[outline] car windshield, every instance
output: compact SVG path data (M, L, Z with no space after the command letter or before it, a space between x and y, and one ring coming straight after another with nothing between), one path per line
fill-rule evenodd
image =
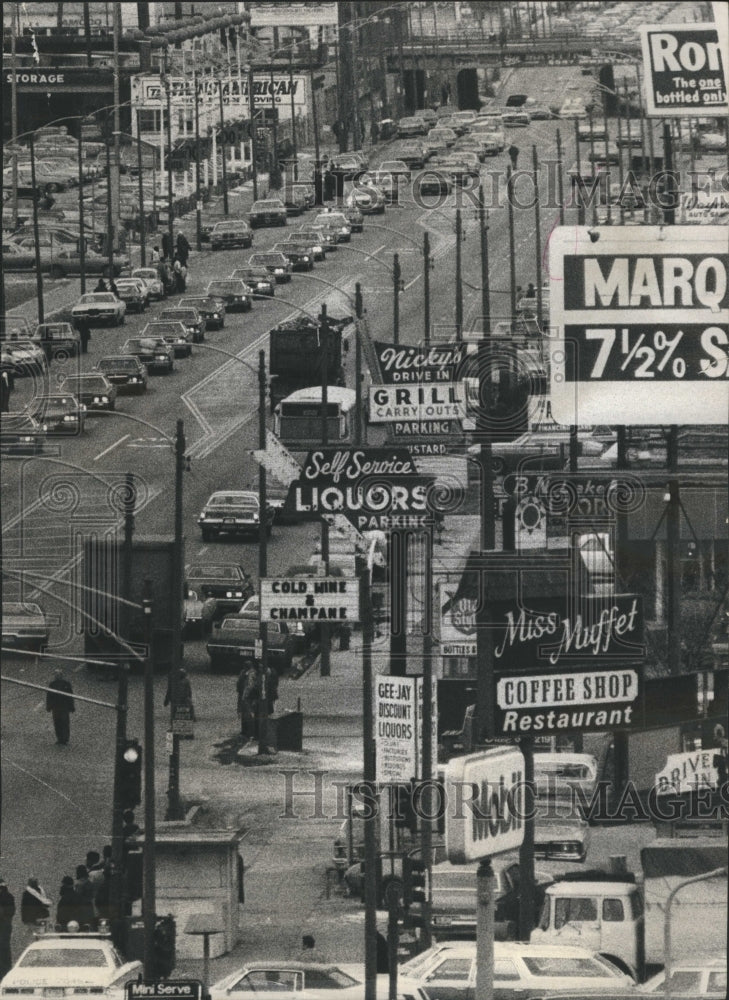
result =
M181 335L180 323L175 321L174 322L165 323L161 322L153 324L153 329L149 329L149 333L159 337L176 336Z
M214 232L221 232L226 231L237 232L241 230L247 230L248 228L247 224L241 221L237 222L229 222L223 222L217 223L214 227Z
M245 290L242 282L235 280L223 281L225 280L218 280L210 283L210 289L216 291L226 293L233 293L240 294Z
M153 269L136 269L133 273L132 277L139 277L149 279L158 280L158 272Z
M99 390L106 391L107 387L106 380L103 375L93 376L95 375L81 375L77 376L71 376L64 380L62 386L70 388L75 387L80 389Z
M279 210L284 208L283 203L279 200L266 200L264 201L259 201L254 203L251 210L256 211L260 210L263 211Z
M600 978L609 978L608 966L603 965L590 957L524 956L523 961L529 972L534 976ZM616 969L615 978L618 974Z
M195 313L191 310L164 310L161 317L168 320L193 321L195 318Z
M26 968L105 968L110 964L103 950L98 948L55 948L39 947L30 949L18 962L18 966Z
M194 565L189 567L187 574L188 579L216 578L230 580L239 580L241 576L240 572L236 566L216 564L206 564L202 565Z
M230 494L228 495L215 495L210 498L207 506L230 506L238 508L243 507L254 509L258 508L258 503L257 498L251 495L237 494Z
M238 630L243 631L258 627L258 621L256 616L241 618L233 618L225 619L221 625L221 629L228 630Z
M99 362L99 368L105 371L112 370L137 370L138 366L135 360L131 359L120 358L116 359L113 358L109 359L101 359Z
M125 350L136 351L149 351L160 348L165 349L164 341L160 338L149 337L133 340L129 340L124 346Z
M102 303L113 303L115 300L115 296L111 293L91 293L82 296L78 303L82 305Z
M280 253L268 253L264 254L259 254L252 258L256 263L281 264L285 263L285 256Z

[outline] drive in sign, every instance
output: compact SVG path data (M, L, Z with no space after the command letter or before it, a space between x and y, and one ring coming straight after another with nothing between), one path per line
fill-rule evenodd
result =
M675 117L680 116L697 117L710 116L725 117L729 112L725 56L721 50L716 26L712 24L650 25L641 27L647 112L650 117Z
M726 228L715 226L676 226L665 228L639 227L557 228L550 239L551 319L557 339L551 351L551 402L553 418L562 424L725 424L729 410L729 263ZM635 391L642 382L651 391Z

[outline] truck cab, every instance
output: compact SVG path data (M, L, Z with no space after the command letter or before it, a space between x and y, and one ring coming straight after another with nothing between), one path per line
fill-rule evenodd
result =
M536 943L547 942L565 946L578 945L601 955L639 982L643 980L645 968L645 923L643 901L638 885L623 873L618 880L604 873L595 872L595 881L578 879L558 881L547 887L539 926L532 932L531 941Z

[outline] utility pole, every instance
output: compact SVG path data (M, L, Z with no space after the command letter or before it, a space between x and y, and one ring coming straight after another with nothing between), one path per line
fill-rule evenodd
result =
M542 280L542 259L541 236L539 183L538 161L536 145L532 145L532 159L534 182L535 220L535 262L537 305L537 322L540 334L543 330L543 303Z
M113 231L114 249L120 249L118 244L120 227L120 120L120 75L119 42L121 31L121 8L119 3L113 4L112 19L113 65L113 120L114 154L113 175L108 175L107 181L112 195L113 217Z
M507 196L509 243L510 300L510 330L513 336L515 330L516 306L516 275L515 236L513 203L514 189L511 163L507 168Z
M291 133L294 163L293 170L293 177L294 181L298 180L298 155L295 108L293 77L293 49L289 46L289 74L290 96Z
M433 856L432 844L433 836L432 809L432 782L434 775L434 755L438 748L433 746L433 542L433 527L428 527L422 537L425 547L424 583L425 588L422 627L423 641L422 712L422 778L424 783L423 792L423 814L421 818L421 855L426 867L426 896L422 908L423 924L421 930L421 943L424 949L432 945L432 895L431 876Z
M562 146L560 131L558 128L556 134L557 164L558 202L559 200L559 221L560 225L564 225L565 220L564 205L563 176Z
M251 158L253 197L254 201L258 200L257 157L257 147L256 126L254 118L255 111L253 71L250 63L247 68L248 96L248 103L250 126Z
M107 246L109 278L113 280L114 272L114 236L112 194L110 141L108 136L105 141L105 146L107 174L106 204L107 212Z
M78 185L79 237L79 252L80 286L81 294L85 294L86 290L86 253L83 190L83 159L82 136L82 126L80 121L77 142L78 168Z
M607 110L607 94L604 88L601 90L604 132L604 145L606 172L606 193L607 215L606 221L608 225L612 225L612 211L610 195L610 171L609 148L609 136Z
M355 313L356 317L355 330L355 391L356 395L355 416L355 445L359 447L362 443L362 353L361 334L359 322L363 315L363 306L361 285L358 281L355 286Z
M202 248L202 206L201 187L200 164L200 138L199 105L200 96L198 88L198 79L197 70L196 68L193 75L194 89L194 120L195 142L195 173L196 195L196 248L199 253Z
M401 269L399 261L399 254L395 253L393 256L393 339L395 345L399 345L399 300L401 277Z
M278 112L274 100L274 89L275 83L273 66L271 63L270 70L270 77L272 125L272 138L273 146L270 170L270 187L277 191L280 188L281 182L278 157Z
M145 978L154 980L154 937L156 918L156 870L155 845L156 823L155 813L154 690L153 615L153 595L151 581L145 577L142 593L142 605L144 625L145 662L144 667L144 841L143 864L143 960Z
M44 324L44 291L41 260L39 226L38 215L38 192L36 182L35 157L35 135L32 131L29 136L29 141L33 213L33 223L35 254L36 282L38 305L38 324Z
M329 442L328 423L329 352L329 328L326 304L322 303L320 321L320 326L322 341L322 382L321 405L321 432L322 446L327 447ZM320 663L320 676L327 677L331 675L330 652L330 645L331 641L330 628L327 622L321 622L320 627L321 644ZM321 518L321 553L325 576L329 575L329 526L326 520Z
M431 268L429 235L426 230L423 235L423 271L424 293L424 344L426 347L430 345L430 266Z
M218 91L219 95L219 111L221 162L222 167L223 207L224 214L227 217L229 210L227 176L227 168L226 157L227 143L225 139L224 105L223 100L223 81L221 77L219 81Z
M456 255L455 262L455 310L456 340L460 342L463 338L463 293L462 270L462 245L463 237L461 208L457 208L455 215L455 236L456 242L455 251Z
M267 702L268 630L267 621L261 618L259 629L261 652L259 679L260 693L258 719L258 754L265 753L267 746L267 723L268 719ZM259 581L267 577L267 554L268 538L267 509L267 473L265 465L262 461L259 465ZM258 370L259 394L259 449L266 451L266 357L265 350L260 350Z
M170 259L174 254L173 213L172 150L171 101L168 71L168 48L165 44L164 53L164 77L166 97L166 128L167 150L167 180L168 202L168 234Z
M580 159L581 155L579 132L579 124L578 119L574 120L575 141L577 168L577 183L576 187L577 195L578 225L585 225L585 209L584 200L582 196L581 171ZM595 167L594 159L591 162L591 173L594 175Z
M376 946L377 920L377 819L375 810L369 810L364 819L364 887L365 987L364 1000L376 1000L377 990L377 950ZM374 628L371 594L371 568L367 559L357 556L357 571L360 581L360 614L362 625L363 719L371 722L374 718L374 693L372 651ZM368 795L374 797L376 793L375 747L373 725L366 723L363 727L363 776Z
M174 539L173 556L173 571L174 603L177 607L177 588L181 588L184 575L183 496L183 474L185 463L185 448L184 423L180 418L177 422L175 445ZM172 750L169 760L167 820L175 820L183 818L179 784L180 774L180 736L172 732ZM170 671L170 714L171 728L174 729L174 722L179 696L179 675L181 667L182 645L182 628L181 617L176 610L173 616L172 643L172 661Z
M16 45L16 29L17 3L13 2L10 6L11 71L11 141L13 146L12 163L12 221L13 231L17 231L18 225L18 170L17 147L18 125L17 102L17 68Z
M136 140L137 152L138 187L139 209L140 258L141 267L146 266L146 237L144 195L142 144L139 126L139 110L137 113L137 136Z

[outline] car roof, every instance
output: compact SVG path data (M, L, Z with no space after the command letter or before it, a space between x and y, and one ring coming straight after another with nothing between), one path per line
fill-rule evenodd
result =
M208 502L212 501L217 498L230 497L234 500L237 498L254 499L258 502L258 496L256 492L252 491L222 490L216 491L209 498Z

